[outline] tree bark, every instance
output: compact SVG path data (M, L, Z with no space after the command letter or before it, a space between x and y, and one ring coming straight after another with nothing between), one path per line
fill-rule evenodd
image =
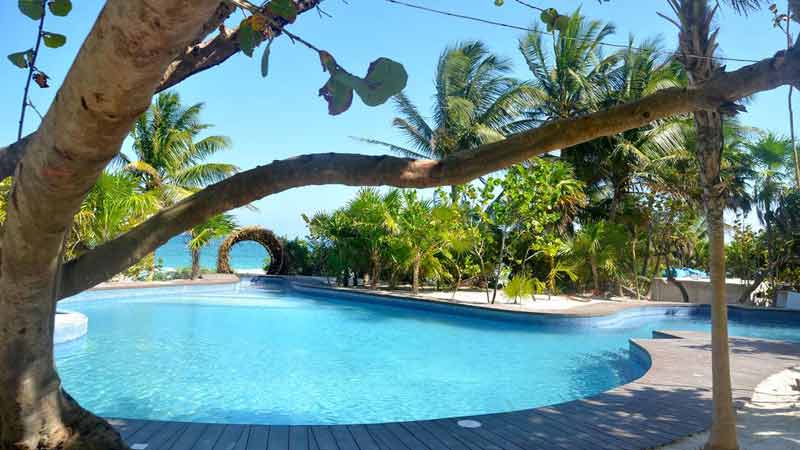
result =
M598 265L595 256L590 256L590 263L592 274L593 281L594 295L599 295L600 291L599 278L599 274Z
M420 272L421 260L421 256L419 252L417 252L414 258L412 272L412 291L414 295L419 295L420 282L419 278Z
M713 402L712 425L709 439L705 446L705 450L738 450L735 413L732 396L725 287L725 254L723 214L725 205L724 198L725 187L720 177L723 146L722 108L702 108L694 112L694 123L696 131L696 154L700 167L700 176L709 237L710 259L712 335L712 371L713 385L712 392ZM719 66L715 58L717 30L710 30L717 7L711 8L707 0L669 0L678 16L680 25L678 58L686 69L690 86L698 86L725 70ZM737 111L728 109L728 114Z
M198 278L200 274L200 249L193 248L191 251L192 264L191 269L191 279L194 280Z
M115 449L126 448L118 434L103 420L84 410L63 391L53 362L53 334L56 300L60 291L62 248L73 217L85 196L103 169L118 151L133 122L147 107L161 74L177 52L188 44L186 38L210 15L218 0L154 2L132 2L125 0L108 0L38 130L27 139L21 161L17 165L3 232L0 275L0 362L0 448L29 449ZM109 76L108 69L113 68L115 76Z

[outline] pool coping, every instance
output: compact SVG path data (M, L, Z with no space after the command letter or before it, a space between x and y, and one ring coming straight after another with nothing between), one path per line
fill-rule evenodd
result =
M131 281L103 282L89 289L91 291L115 290L126 289L141 289L171 287L182 286L202 286L232 284L240 283L241 279L236 274L213 274L213 276L206 278L199 278L194 280L188 279L181 279L161 281Z
M632 357L649 358L650 366L643 376L628 383L589 397L537 408L498 413L425 420L371 424L329 425L292 425L280 426L118 419L109 419L129 445L147 444L147 450L248 450L252 449L287 450L298 448L306 450L523 450L531 449L636 450L658 447L709 429L711 420L711 337L706 333L662 330L653 330L653 339L630 339ZM750 399L756 386L770 375L800 364L800 344L763 339L731 337L731 362L734 400L739 404ZM629 308L623 308L604 314L557 314L503 309L502 311L536 316L587 317L605 316ZM480 305L458 303L391 295L388 299L419 301L482 309ZM464 428L458 423L465 420L481 423L479 428ZM668 307L673 306L698 307L694 304L665 304L659 301L655 306Z

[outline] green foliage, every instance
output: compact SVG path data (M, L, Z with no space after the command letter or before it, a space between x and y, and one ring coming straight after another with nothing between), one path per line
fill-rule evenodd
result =
M545 284L536 278L525 274L517 274L507 283L503 289L503 292L516 303L523 297L528 296L535 298L535 295L544 292Z
M28 17L33 20L40 20L44 13L44 1L40 0L18 0L18 7L21 12Z
M71 0L52 0L47 3L50 10L53 15L62 17L67 16L72 9L72 5Z
M511 66L509 61L490 52L481 41L469 41L446 48L439 58L435 76L435 101L433 105L433 121L429 123L413 102L402 92L394 97L395 108L400 115L393 120L393 126L407 138L409 145L403 146L372 139L362 139L369 143L385 147L396 153L413 158L443 158L450 154L466 150L478 145L497 141L503 138L506 132L506 125L518 118L529 99L530 90L528 86L509 77Z
M330 78L319 91L319 95L327 101L330 115L336 115L348 110L352 102L354 90L367 106L378 106L402 90L406 85L408 76L402 65L387 58L380 58L372 62L369 67L365 78L354 76L339 66L331 54L320 50L319 55L324 71L330 72Z
M272 0L266 5L266 10L268 14L274 17L280 17L286 20L287 22L292 23L296 20L298 12L296 5L293 0Z
M267 44L262 55L261 64L261 71L262 77L267 77L269 72L269 61L271 49L272 39L270 39Z
M44 32L42 37L44 42L47 47L54 48L58 48L64 45L67 39L64 35L56 33Z
M260 41L259 34L254 28L253 21L254 15L245 19L241 22L237 32L237 39L242 52L249 57L252 57L255 48Z
M13 53L7 56L10 61L16 66L23 69L28 68L33 56L33 51L34 50L30 49L25 51Z
M123 166L124 170L134 175L146 190L157 192L165 205L170 205L206 186L224 179L238 171L237 167L230 164L205 162L208 158L230 147L230 140L227 136L213 135L197 140L198 136L211 126L200 121L200 114L204 105L200 102L184 108L177 93L166 92L158 95L149 109L137 119L131 132L132 149L136 159L131 161L126 155L120 155L119 164Z

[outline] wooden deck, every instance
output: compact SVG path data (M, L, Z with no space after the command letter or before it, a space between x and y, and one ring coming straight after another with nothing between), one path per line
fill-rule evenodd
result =
M658 332L659 337L675 337L671 339L636 340L634 344L647 351L653 360L651 370L639 380L592 397L547 407L514 412L458 418L363 425L293 426L235 425L116 419L110 420L133 449L160 450L530 450L537 449L588 450L635 450L652 448L707 429L710 425L710 343L707 333ZM800 345L768 340L731 338L734 397L737 402L748 400L758 383L771 374L800 364ZM457 424L462 418L481 422L479 428L463 428Z

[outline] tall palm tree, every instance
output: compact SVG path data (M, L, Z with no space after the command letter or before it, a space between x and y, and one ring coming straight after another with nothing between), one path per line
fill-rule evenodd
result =
M200 262L201 250L214 239L228 235L236 229L237 225L233 216L229 214L219 214L214 216L204 223L193 228L189 232L190 238L188 245L191 251L192 262L191 271L191 279L196 279L200 273Z
M547 49L543 31L538 26L519 40L519 49L533 77L533 84L536 89L537 104L528 110L525 119L514 123L513 128L524 129L548 120L567 118L596 110L602 97L602 87L605 83L604 79L609 69L616 64L617 55L602 56L600 43L615 31L615 26L596 20L589 20L582 16L579 9L569 16L568 26L562 30L553 32L552 47Z
M137 119L131 132L133 142L132 149L137 159L131 161L123 154L122 159L125 169L137 175L147 190L156 190L160 192L165 204L172 204L201 188L226 178L239 171L235 165L221 163L205 162L210 156L230 147L230 140L227 136L211 135L198 140L199 135L212 126L200 121L200 114L204 106L201 102L185 107L181 105L180 96L174 92L163 92L157 96L150 108Z
M393 125L408 140L404 146L373 139L359 139L365 142L385 147L394 152L408 157L441 159L450 154L502 139L508 131L507 126L519 117L521 113L532 101L533 90L529 86L510 77L511 65L509 60L491 53L481 41L469 41L446 48L439 58L435 76L435 91L431 122L426 119L419 109L403 91L394 97L394 103L399 115L393 121Z

